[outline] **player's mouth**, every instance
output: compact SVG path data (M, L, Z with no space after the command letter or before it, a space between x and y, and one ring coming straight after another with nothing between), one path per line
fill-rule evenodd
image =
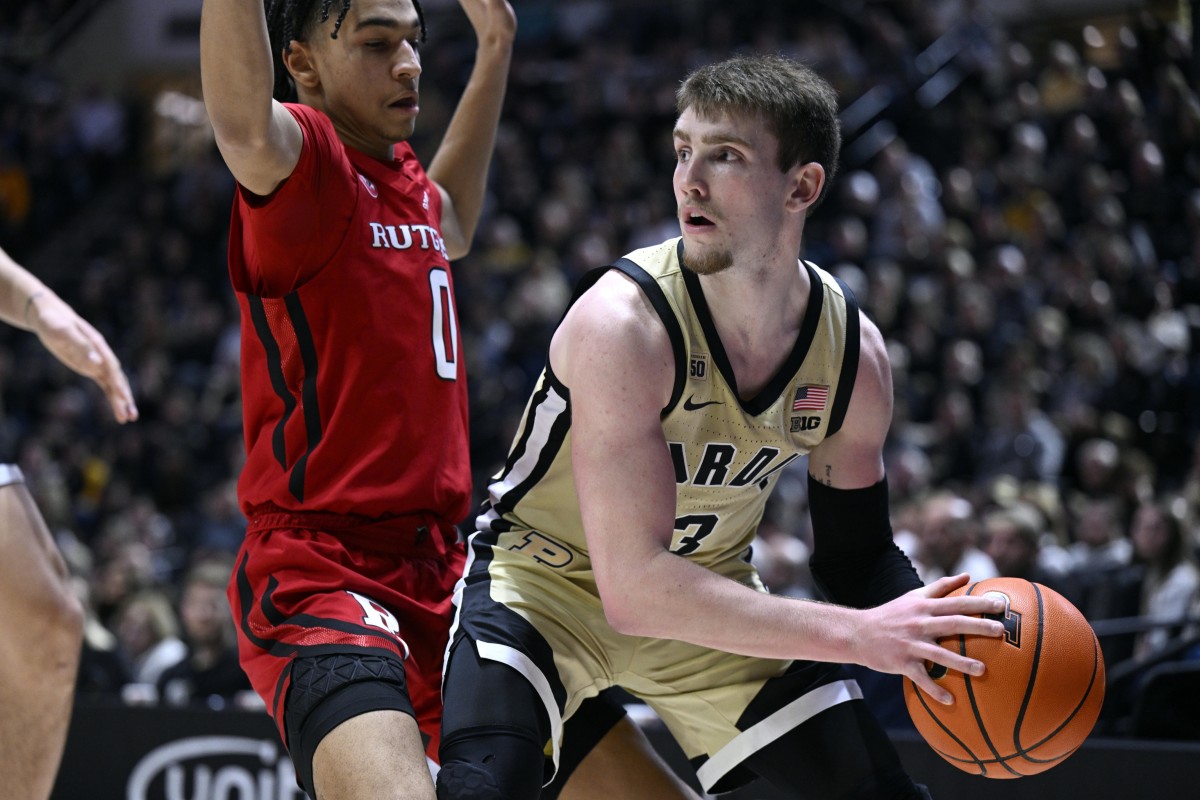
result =
M704 213L700 209L686 208L681 210L680 216L681 224L684 230L691 232L696 232L713 229L716 223L710 216Z
M405 112L414 114L419 111L419 106L417 94L405 94L388 104L389 108Z

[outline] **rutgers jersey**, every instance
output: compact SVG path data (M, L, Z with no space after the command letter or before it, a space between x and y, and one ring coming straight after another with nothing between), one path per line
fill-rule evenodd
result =
M612 266L636 281L657 312L674 348L675 374L673 396L662 414L662 426L675 470L677 500L672 550L709 568L757 584L745 557L781 470L841 428L859 364L859 310L849 290L832 275L808 263L797 266L808 273L811 289L801 328L792 352L773 378L751 399L739 398L733 373L712 320L698 276L681 266L682 241L678 238L631 253ZM527 556L564 574L589 574L590 564L571 469L571 404L568 390L547 366L530 400L504 471L489 488L489 501L478 520L478 543L496 545L495 565L510 557ZM593 271L578 291L583 291L603 271Z
M239 188L231 218L229 269L241 311L241 370L246 463L239 481L239 499L246 514L262 507L379 517L427 511L455 523L467 513L470 495L466 385L449 265L440 230L441 197L407 144L396 144L392 162L382 161L344 146L324 113L302 105L287 105L303 130L304 145L293 174L270 197L257 197Z

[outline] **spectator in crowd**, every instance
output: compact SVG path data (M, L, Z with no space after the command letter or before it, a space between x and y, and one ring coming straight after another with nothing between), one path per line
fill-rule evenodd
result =
M1184 619L1200 598L1200 570L1188 545L1182 517L1183 503L1182 498L1142 503L1133 513L1130 537L1132 541L1134 561L1143 565L1140 606L1137 612L1148 621L1158 625L1139 634L1134 643L1134 657L1144 661L1164 652L1185 628Z
M189 570L182 583L178 612L182 627L182 637L187 649L184 659L163 671L156 681L158 701L171 706L196 706L217 709L238 705L252 704L253 691L238 662L235 630L225 590L232 570L232 560L202 560Z
M1039 511L1028 503L1017 501L1009 505L991 510L984 514L982 523L984 544L983 551L992 559L999 576L1019 578L1044 585L1066 595L1072 594L1066 586L1067 575L1042 556L1044 540L1049 537L1044 528L1044 521Z
M977 513L971 501L952 491L938 490L923 500L920 506L913 563L922 579L926 584L946 576L967 573L975 581L998 576L998 571L990 556L980 549L982 540Z
M167 593L163 589L149 588L140 591L125 600L116 615L115 630L119 649L129 668L130 681L123 689L123 694L129 702L150 703L157 701L155 687L163 672L186 657L186 647L179 635L180 629L178 616Z

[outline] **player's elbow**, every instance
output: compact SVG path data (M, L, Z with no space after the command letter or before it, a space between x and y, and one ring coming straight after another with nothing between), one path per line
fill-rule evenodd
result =
M635 581L606 579L602 576L607 575L603 569L596 569L597 586L606 620L613 630L620 634L634 636L646 635L645 626L647 616L644 612L645 604L638 598L635 587L630 587Z
M639 609L622 599L614 599L610 601L603 601L605 616L608 623L613 630L623 635L634 636L643 636L647 635L644 622L645 616Z

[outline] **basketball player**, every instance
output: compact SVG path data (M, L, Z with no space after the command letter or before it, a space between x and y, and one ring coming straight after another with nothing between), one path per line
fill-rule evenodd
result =
M478 222L515 37L516 17L506 0L459 0L477 36L476 62L461 99L427 174L406 142L418 117L424 18L416 0L268 0L264 9L260 0L204 0L201 30L201 64L204 95L220 151L238 183L231 223L229 269L242 315L242 383L246 463L239 480L239 499L249 526L228 590L239 633L239 660L275 721L303 786L319 800L351 798L434 798L426 755L437 756L442 666L451 615L451 595L465 560L455 524L467 514L470 493L466 384L449 262L467 253ZM612 703L593 708L592 733L577 749L584 754L602 736L608 758L634 758L630 771L662 798L691 796ZM606 769L607 759L584 764L579 777Z
M824 195L841 146L835 94L823 80L796 62L775 56L738 58L696 70L679 89L674 186L683 237L639 250L584 279L550 346L549 360L468 546L470 557L447 666L439 791L453 775L471 774L480 790L439 794L440 798L537 798L529 773L554 774L562 726L586 697L618 684L655 708L690 758L705 791L724 792L760 775L797 798L923 798L839 661L906 676L939 702L953 699L927 672L925 662L978 676L984 665L938 646L937 638L957 634L1000 635L1001 623L968 615L998 611L994 599L942 597L968 580L961 574L924 587L892 539L882 448L890 422L892 386L882 337L843 284L815 265L798 261L806 216ZM831 604L768 595L750 563L750 544L781 468L807 453L814 545L811 569ZM505 697L503 714L486 698Z
M82 641L83 609L69 582L66 565L16 465L0 464L0 759L4 797L39 799L49 797L58 768L69 724ZM126 376L103 336L38 279L0 249L0 319L9 324L35 333L48 351L69 368L100 385L117 421L123 423L135 420L138 414Z

